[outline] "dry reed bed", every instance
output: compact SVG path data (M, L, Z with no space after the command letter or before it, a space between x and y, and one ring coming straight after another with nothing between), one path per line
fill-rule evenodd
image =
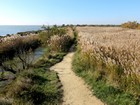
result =
M102 71L106 74L107 74L109 81L113 81L117 86L127 91L129 91L133 93L134 94L140 95L140 31L138 30L134 30L126 29L118 27L78 27L77 29L79 32L79 37L78 42L80 46L82 54L89 54L90 58L95 59L96 62L100 61L107 66L106 67L106 71Z

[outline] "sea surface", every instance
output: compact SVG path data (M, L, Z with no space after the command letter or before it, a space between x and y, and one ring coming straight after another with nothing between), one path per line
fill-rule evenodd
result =
M15 34L18 32L33 31L41 30L41 28L43 26L35 25L0 25L0 36L4 36L8 34Z

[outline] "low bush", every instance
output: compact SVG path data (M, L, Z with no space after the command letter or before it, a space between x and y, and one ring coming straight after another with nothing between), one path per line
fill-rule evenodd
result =
M72 44L73 44L73 38L70 34L72 33L70 31L74 32L71 30L73 29L69 29L65 27L57 27L56 25L52 27L50 28L51 27L47 27L45 31L44 31L39 34L39 38L41 41L44 47L45 46L46 46L50 48L50 51L55 52L67 52Z
M50 47L51 51L56 52L67 52L70 48L73 43L71 37L67 35L60 36L56 35L52 37L51 37L50 41L49 46Z
M39 34L39 38L41 41L43 45L44 46L48 46L50 38L53 36L58 35L58 36L62 36L66 34L67 34L68 31L67 30L65 27L58 27L55 25L52 27L48 27L50 26L46 27L44 26L45 31L40 32Z
M131 21L124 23L120 26L122 26L124 28L137 29L139 29L139 23L135 22L137 21L130 22Z

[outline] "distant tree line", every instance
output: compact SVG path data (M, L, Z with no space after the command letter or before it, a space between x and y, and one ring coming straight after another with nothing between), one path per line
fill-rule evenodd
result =
M61 28L62 27L72 27L76 26L83 27L87 26L90 27L120 27L121 25L108 24L106 25L101 24L101 25L88 24L75 24L77 25L69 24L62 24Z

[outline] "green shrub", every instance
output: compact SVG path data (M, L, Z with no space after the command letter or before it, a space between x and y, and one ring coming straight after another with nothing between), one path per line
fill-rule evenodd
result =
M139 23L135 22L137 21L130 22L131 21L124 23L120 26L122 26L124 28L137 29L139 28Z
M47 46L49 44L49 40L51 36L47 33L49 32L41 32L39 35L39 39L40 39L43 45L43 46Z
M74 41L76 41L76 37L77 33L74 29L73 33L75 37L75 39L74 39L69 35L65 35L67 34L71 34L68 32L72 30L69 30L65 27L57 27L55 24L53 27L49 28L47 28L47 30L43 32L42 31L39 35L39 37L43 45L49 47L50 51L55 52L67 52L72 44L73 44Z

